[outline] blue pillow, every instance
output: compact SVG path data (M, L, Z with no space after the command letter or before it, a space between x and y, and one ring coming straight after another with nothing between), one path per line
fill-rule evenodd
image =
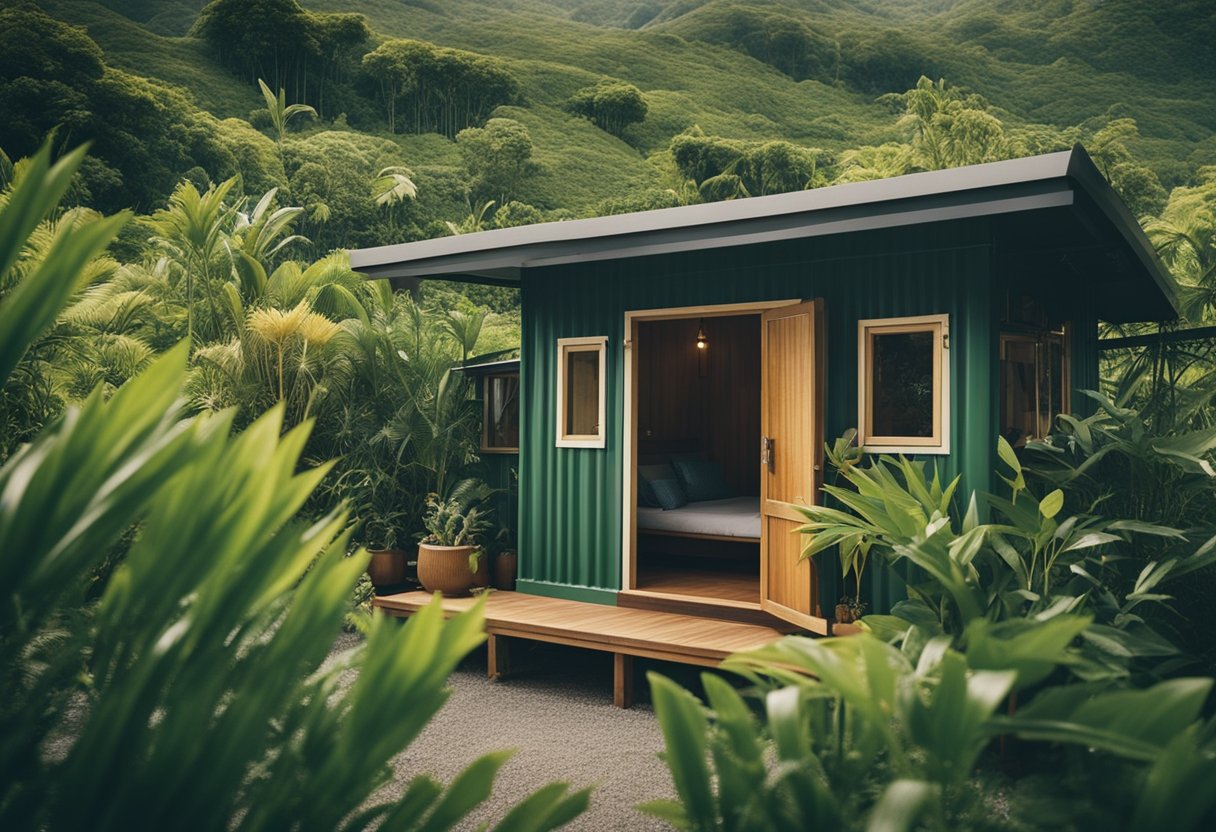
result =
M664 510L669 510L679 508L687 504L688 499L678 479L673 478L653 480L649 483L660 507Z
M703 459L678 459L673 461L673 466L690 502L724 499L735 495L726 480L721 465L716 462Z
M650 481L639 475L638 482L638 505L645 507L661 507Z
M639 505L649 507L660 507L660 503L651 484L655 480L678 480L676 473L669 464L665 463L642 465L637 466L638 478L638 491Z

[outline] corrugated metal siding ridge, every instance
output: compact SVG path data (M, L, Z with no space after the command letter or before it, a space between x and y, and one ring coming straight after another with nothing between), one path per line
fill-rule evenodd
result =
M827 296L829 321L828 438L851 426L856 400L856 318L951 312L958 345L971 329L977 342L990 340L991 314L987 241L942 246L934 233L916 238L929 245L882 250L883 246L833 240L803 247L795 257L788 247L760 247L733 257L687 255L682 262L664 258L548 268L530 273L524 289L525 425L528 447L521 459L521 576L537 580L614 589L620 586L620 525L622 353L624 311L806 296ZM555 374L553 342L558 336L609 335L608 444L606 451L553 449L553 391L547 381ZM963 409L964 373L975 378L989 371L990 355L964 363L961 350L953 350L952 456L939 459L944 478L962 470L959 457L971 434L988 433L966 425L989 424L992 414L989 402ZM893 234L878 242L909 242ZM883 590L883 607L897 590ZM824 563L824 577L835 571Z

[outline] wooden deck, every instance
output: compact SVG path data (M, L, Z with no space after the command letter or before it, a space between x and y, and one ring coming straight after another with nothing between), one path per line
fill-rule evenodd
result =
M783 635L778 630L763 626L669 613L601 605L506 591L494 591L488 596L485 610L489 649L489 673L495 679L505 670L506 660L504 638L522 638L614 653L614 702L621 707L629 707L632 700L632 658L637 657L713 667L734 652L762 646ZM408 616L432 601L429 593L419 591L378 597L372 603L389 615ZM453 615L465 611L475 603L474 598L444 598L444 614Z
M636 585L637 590L681 596L692 596L748 605L760 610L760 584L758 570L752 573L702 569L653 568L639 567Z

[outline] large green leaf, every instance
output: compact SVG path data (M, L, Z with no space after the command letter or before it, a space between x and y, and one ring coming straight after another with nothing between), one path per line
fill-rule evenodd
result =
M691 830L711 830L716 828L717 813L707 761L707 735L709 724L702 706L692 695L667 678L651 672L648 676L655 709L666 743L668 764L678 794L685 808Z
M389 765L447 699L446 680L461 658L485 638L482 607L446 622L437 600L402 626L378 616L368 626L366 644L326 664L367 556L351 545L348 515L341 508L307 517L301 513L330 467L301 464L311 423L285 432L281 406L234 432L232 412L185 419L181 409L188 346L181 343L107 398L101 388L56 421L0 467L0 581L6 589L0 623L0 828L119 830L180 827L245 830L451 827L488 794L501 754L475 762L448 791L427 777L416 779L399 799L376 805L373 797L392 774ZM56 237L46 259L0 305L6 361L21 354L78 285L80 268L112 233L119 221L102 219L71 236ZM0 216L0 263L10 264L70 176L72 164L49 168L44 157L27 165L25 178ZM548 830L584 809L587 796L559 784L544 789L513 814L523 829ZM83 687L88 696L62 759L51 762L41 749L60 725L59 710ZM118 562L94 608L80 615L84 586L112 558ZM187 200L167 222L186 219L201 200ZM130 529L130 547L113 546ZM56 647L42 660L46 642Z
M60 223L45 254L33 272L8 293L0 310L0 385L4 384L33 341L48 329L74 292L81 288L85 265L102 253L130 217L126 213L81 223ZM24 174L0 211L0 283L16 261L33 229L48 216L66 189L84 157L83 149L71 152L54 164L50 164L50 145L49 141L29 162Z
M917 827L922 817L933 802L940 797L940 787L932 783L907 779L894 781L886 787L870 815L865 832L907 832Z
M995 671L1010 670L1017 674L1016 688L1023 689L1038 684L1059 666L1072 663L1075 659L1069 648L1091 624L1091 619L1085 616L1061 615L1048 620L1017 619L995 624L983 619L974 621L967 627L965 635L967 663L974 669Z

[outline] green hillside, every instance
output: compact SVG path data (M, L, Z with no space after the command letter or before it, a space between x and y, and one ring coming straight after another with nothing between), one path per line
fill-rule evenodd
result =
M508 0L492 3L455 0L304 0L305 18L355 12L366 21L367 40L348 49L332 71L282 69L289 98L317 105L321 119L293 123L296 163L286 156L286 196L305 201L292 179L308 153L309 136L319 131L346 130L396 144L400 155L380 150L364 157L421 171L419 205L409 219L412 234L442 232L442 223L492 195L518 200L559 217L665 201L664 189L678 190L688 171L677 171L668 150L674 138L695 127L706 136L760 143L779 140L818 149L827 182L844 169L833 167L855 149L909 141L907 129L897 124L898 106L879 97L911 89L922 74L979 94L1010 140L1000 153L1036 152L1094 136L1115 118L1134 118L1138 131L1121 130L1120 147L1153 172L1166 189L1193 182L1201 165L1216 163L1215 17L1207 0L1152 5L1129 0L905 0ZM360 55L393 38L406 38L485 55L517 81L517 93L491 113L525 125L533 150L508 190L474 183L451 136L390 133L379 91L360 66ZM266 134L255 112L264 105L251 75L235 67L233 51L202 38L194 22L204 4L198 0L101 0L94 2L39 1L37 5L55 18L80 26L101 47L107 66L185 89L199 109L220 119L250 119ZM646 100L646 118L611 135L565 107L572 95L606 77L637 86ZM249 164L198 162L212 178L238 171L249 180ZM293 0L256 0L249 8L294 8ZM255 138L225 139L228 151ZM275 179L265 170L254 179Z

